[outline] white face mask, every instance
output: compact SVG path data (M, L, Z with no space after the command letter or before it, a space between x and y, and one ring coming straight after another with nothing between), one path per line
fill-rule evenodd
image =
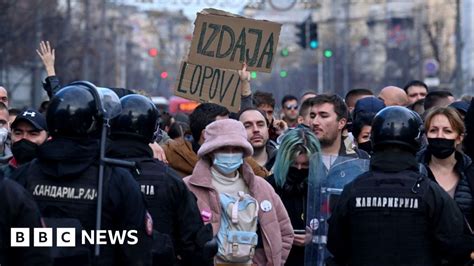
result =
M5 143L8 137L8 130L6 128L2 127L1 129L0 127L0 145L6 144Z
M221 173L225 174L229 174L237 170L243 163L243 152L235 153L219 153L219 152L214 154L214 157L213 164Z

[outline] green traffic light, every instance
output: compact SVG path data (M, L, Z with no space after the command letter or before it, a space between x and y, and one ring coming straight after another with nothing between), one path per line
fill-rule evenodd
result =
M281 56L286 57L289 55L289 50L287 48L283 48L281 51Z
M257 72L253 71L251 73L251 77L252 79L256 79L257 77Z
M311 40L310 43L310 48L313 49L317 49L319 45L318 41L316 40Z
M286 70L282 70L281 72L280 70L280 77L283 78L287 77L288 73Z
M332 57L333 53L331 50L327 49L324 51L324 55L327 59L328 58Z

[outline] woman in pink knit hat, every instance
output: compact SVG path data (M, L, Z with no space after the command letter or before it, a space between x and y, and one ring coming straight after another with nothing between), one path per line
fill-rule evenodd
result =
M241 122L231 119L222 119L209 124L206 128L204 134L204 142L198 152L199 160L196 165L191 176L186 177L184 181L197 198L197 202L204 222L212 224L214 236L218 238L219 250L215 260L221 265L231 265L238 262L242 265L284 265L287 258L293 242L293 230L286 210L279 197L269 183L259 177L255 176L251 168L244 162L244 158L253 154L253 148L247 140L247 135L244 127ZM222 230L221 226L228 224L220 220L225 219L221 202L227 197L233 197L238 198L244 194L257 201L255 207L257 223L256 231L257 239L255 247L250 249L250 255L247 261L233 260L231 256L226 256L221 253L224 248L220 237ZM240 249L233 253L241 253ZM239 213L241 209L239 204Z

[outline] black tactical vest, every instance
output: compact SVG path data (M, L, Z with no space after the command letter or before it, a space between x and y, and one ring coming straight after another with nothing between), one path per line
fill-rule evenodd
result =
M167 175L168 168L162 166L158 160L151 158L128 158L136 163L136 169L132 172L135 179L138 183L147 204L147 208L153 219L153 225L154 229L153 238L153 246L152 250L153 256L153 265L174 265L175 261L173 237L176 237L177 231L173 222L173 218L171 214L180 211L172 204L180 199L172 200L170 192L175 188L169 186L171 181Z
M91 230L96 230L97 193L98 165L93 165L79 175L75 176L51 177L44 175L36 162L33 162L29 168L26 174L27 185L26 189L32 193L34 199L38 205L46 226L54 228L61 227L76 228L76 248L64 248L58 247L53 243L52 254L57 264L67 264L74 262L83 265L88 265L92 262L94 245L81 245L81 230L87 230L90 234ZM114 221L119 221L111 208L107 205L108 185L112 169L106 167L104 174L104 199L102 217L101 229L114 229ZM103 245L101 248L101 253L98 265L107 265L114 262L115 247L111 245Z
M357 178L352 186L349 205L350 229L352 245L351 265L412 265L417 266L430 265L436 265L437 257L434 251L434 243L430 229L427 208L424 196L428 189L428 183L424 176L412 171L405 171L396 173L368 172Z
M159 162L152 158L134 158L130 160L136 161L136 171L132 174L138 183L147 203L147 208L154 220L154 228L166 233L170 234L174 233L172 218L170 215L162 215L165 213L171 212L165 209L170 209L175 213L175 206L170 205L170 185L171 181L168 180L167 173L167 169L159 164Z

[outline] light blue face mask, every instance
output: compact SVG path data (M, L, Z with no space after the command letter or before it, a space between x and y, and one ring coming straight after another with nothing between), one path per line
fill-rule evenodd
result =
M223 173L224 174L229 174L235 171L242 165L243 161L243 154L244 153L241 152L237 153L215 153L214 156L213 164L219 172Z

